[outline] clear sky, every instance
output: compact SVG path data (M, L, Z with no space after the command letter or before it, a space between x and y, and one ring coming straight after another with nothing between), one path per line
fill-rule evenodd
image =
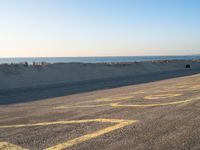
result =
M173 55L200 54L200 0L0 0L0 57L39 57L92 56L124 56L147 55Z

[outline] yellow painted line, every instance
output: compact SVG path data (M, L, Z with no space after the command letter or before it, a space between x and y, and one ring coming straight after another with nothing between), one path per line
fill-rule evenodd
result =
M161 94L153 95L145 96L144 99L152 100L153 99L159 99L168 98L177 97L183 95L181 93L178 93L174 94Z
M116 97L109 97L97 99L94 101L99 102L104 102L117 101L127 100L128 99L133 98L133 96L128 96L122 97L124 96L120 96Z
M6 142L0 142L0 150L29 150L24 148L23 148L19 146L17 146L13 144Z
M177 85L179 86L175 86L175 88L185 88L189 86L187 85Z
M91 108L95 107L99 107L108 106L108 104L97 104L95 105L73 105L69 106L71 105L67 106L66 105L64 106L59 106L54 108L54 109L58 109L71 108L90 108L91 106Z
M200 87L200 85L195 85L190 88L194 89L199 89Z
M139 94L146 93L142 90L139 91L131 92L125 94L121 94L113 96L106 97L100 98L94 100L90 100L76 103L72 105L62 106L55 107L55 109L66 108L80 108L85 106L78 106L79 104L83 104L95 102L103 102L118 101L125 100L135 97L131 94ZM87 105L87 107L96 107L96 105ZM97 107L100 106L105 106L103 105L97 105ZM129 95L131 96L128 96Z
M145 91L141 90L140 91L130 92L127 94L142 94L147 93Z
M74 105L70 105L58 106L53 109L57 109L70 108L83 108L98 107L109 106L109 104L98 104L80 105L83 104L87 103L91 102L89 103L98 102L107 102L118 101L127 100L131 98L133 98L133 96L129 96L121 97L117 96L119 97L109 97L101 98L94 100L88 101L77 103Z
M42 126L53 125L57 125L70 124L85 123L95 122L110 123L119 123L127 120L115 119L89 119L87 120L71 120L63 121L47 122L38 123L26 124L10 125L6 125L0 126L0 130L2 128L13 128L28 127Z
M105 104L105 106L116 107L153 107L160 106L175 105L185 103L187 103L195 100L199 100L200 98L191 98L193 99L178 101L164 103L148 104L120 104L120 102L116 103L113 103ZM94 107L91 105L84 105L86 106L82 106L85 107ZM69 108L65 106L64 106L61 108ZM98 105L95 105L95 107L98 107ZM77 107L79 106L75 106L73 107ZM100 105L99 105L100 107L102 106Z
M164 89L159 92L164 92L162 91L166 92L170 91L179 90L183 91L188 90L189 86L188 88L188 85L177 85L173 86L169 86L162 88Z
M130 92L118 95L119 96L133 96L138 94L142 94L147 93L145 91L141 90L138 91Z
M96 107L111 106L108 104L101 104L93 105L95 104L91 105L81 105L83 104L97 102L107 102L118 101L127 100L131 98L134 98L134 96L130 94L139 94L146 93L142 90L139 91L131 92L124 94L117 95L108 97L100 98L94 100L90 100L77 103L76 103L72 105L67 105L54 107L54 109L58 109L71 108L88 108ZM131 96L126 96L129 95Z
M94 122L111 123L115 123L115 125L110 126L95 132L75 138L76 139L69 140L63 143L47 148L46 150L61 150L72 146L89 140L93 139L105 134L113 131L119 129L137 122L136 120L131 120L113 119L90 119L86 120L80 120L62 121L48 122L38 123L28 124L12 125L0 126L0 128L15 128L28 127L43 126L52 125L71 124L83 123ZM0 146L0 150L2 146L4 149L5 145L10 150L26 150L26 149L13 145L10 144L6 142L1 142ZM19 148L17 149L11 149L12 147L15 148Z
M71 147L71 146L84 142L98 137L105 134L113 131L124 127L132 124L136 122L137 121L123 121L117 124L103 129L93 133L85 135L63 143L57 145L46 149L47 150L59 150Z
M108 104L103 104L89 105L85 105L79 106L81 105L75 106L77 105L71 106L60 106L53 108L55 109L59 109L72 108L91 108L100 107L111 106L110 103Z
M159 92L163 92L164 91L164 92L177 91L187 91L196 90L200 89L200 85L175 85L177 86L169 87L165 87L164 90L161 91L158 90L157 93L159 91ZM165 90L166 89L168 90Z
M140 104L136 105L130 104L123 104L115 103L111 104L111 106L116 107L149 107L162 106L173 105L185 103L190 102L196 100L200 100L198 99L191 99L187 100L179 101L164 103L150 104Z

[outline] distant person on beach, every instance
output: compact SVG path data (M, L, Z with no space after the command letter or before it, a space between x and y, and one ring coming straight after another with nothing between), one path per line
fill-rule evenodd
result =
M190 64L186 64L185 68L191 68Z

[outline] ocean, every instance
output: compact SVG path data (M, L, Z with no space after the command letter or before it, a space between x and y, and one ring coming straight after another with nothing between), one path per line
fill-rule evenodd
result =
M32 64L34 62L39 62L58 63L70 63L74 62L85 63L92 63L111 62L137 62L144 61L163 60L189 60L200 59L200 55L194 55L190 56L132 56L114 57L47 57L23 58L0 58L0 64L5 63L14 63L27 62L30 64Z

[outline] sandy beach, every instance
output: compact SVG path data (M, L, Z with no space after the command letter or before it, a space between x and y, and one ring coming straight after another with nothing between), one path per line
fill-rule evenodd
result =
M185 65L190 64L193 69L200 68L200 63L197 61L185 61L178 60L176 61L162 61L146 62L124 63L99 63L95 64L85 63L63 63L51 64L44 66L35 67L31 66L26 67L22 66L0 66L0 81L1 79L0 89L18 88L23 87L27 87L45 85L49 85L61 83L72 83L100 79L110 78L110 79L119 77L130 76L138 76L146 74L159 73L170 71L185 70Z
M27 102L44 99L56 97L69 95L79 93L112 88L128 85L138 84L156 81L166 79L190 75L195 74L200 72L200 63L197 61L184 61L178 60L176 61L164 61L146 62L124 63L103 63L95 64L73 63L68 63L50 64L43 66L30 66L24 67L23 65L5 66L0 66L0 77L1 81L0 88L0 95L1 99L0 104L7 104L23 102ZM191 68L185 68L186 64L191 64Z

